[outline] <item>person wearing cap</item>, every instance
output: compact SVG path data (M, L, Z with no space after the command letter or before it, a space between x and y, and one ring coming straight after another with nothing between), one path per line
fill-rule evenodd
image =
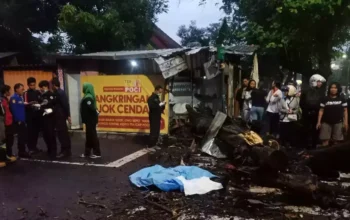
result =
M296 88L292 85L289 85L282 88L282 92L284 92L285 97L281 100L280 119L280 138L281 144L285 146L289 145L294 146L296 145L296 138L297 134L296 129L296 122L298 121L299 103L299 99L300 98L296 97L297 92Z
M319 141L319 131L316 127L318 119L318 115L319 113L321 100L325 95L325 89L323 84L326 82L325 78L320 75L316 74L311 77L309 82L311 87L305 91L301 92L300 102L300 106L302 110L302 122L304 131L303 132L304 136L302 141L307 144L309 141L309 136L312 139L311 148L314 149L316 148Z

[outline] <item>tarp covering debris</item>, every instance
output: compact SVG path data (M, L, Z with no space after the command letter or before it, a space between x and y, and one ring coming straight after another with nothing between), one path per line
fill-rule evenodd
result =
M137 187L148 187L153 185L159 188L160 190L168 192L170 191L179 190L183 192L187 195L200 194L204 194L213 190L217 190L222 188L222 185L219 183L215 183L209 179L212 178L217 177L210 172L195 166L179 166L172 168L165 168L159 165L156 165L151 167L145 168L133 174L129 177L130 181Z

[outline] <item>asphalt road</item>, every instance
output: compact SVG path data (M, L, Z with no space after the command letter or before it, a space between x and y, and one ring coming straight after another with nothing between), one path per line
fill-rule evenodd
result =
M144 140L142 137L120 136L114 140L100 139L103 158L96 161L81 159L78 157L83 151L85 141L81 135L75 135L72 137L73 157L69 160L53 163L49 162L45 155L36 157L42 161L25 161L21 160L0 170L0 220L11 220L26 219L30 220L43 219L78 219L82 220L109 219L118 219L118 216L111 215L114 206L117 206L116 201L130 190L131 186L128 180L129 175L149 164L148 154L142 155L133 160L129 158L130 162L126 162L118 168L104 167L104 166L139 151L144 148ZM38 148L46 149L41 139ZM83 204L78 202L83 200Z

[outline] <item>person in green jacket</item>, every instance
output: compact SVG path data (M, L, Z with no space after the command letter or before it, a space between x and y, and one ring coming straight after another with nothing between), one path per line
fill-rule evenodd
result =
M84 158L87 157L94 159L101 158L101 153L100 148L99 141L96 128L98 123L98 117L99 113L97 109L96 98L93 85L90 83L83 83L83 90L84 96L81 102L81 106L80 108L82 120L83 124L85 124L86 139L85 148L85 152L80 156Z

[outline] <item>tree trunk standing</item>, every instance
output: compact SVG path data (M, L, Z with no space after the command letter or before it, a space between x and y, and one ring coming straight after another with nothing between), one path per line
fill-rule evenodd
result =
M317 36L315 40L316 42L315 46L316 46L315 50L318 61L318 68L320 72L320 74L328 80L329 77L332 73L331 67L332 53L333 49L332 46L332 42L336 26L332 18L328 17L326 17L319 22L318 30L318 34L315 36Z
M318 62L320 74L321 75L327 79L328 79L331 74L332 76L331 63L331 50L328 49L330 48L320 48L318 54Z

